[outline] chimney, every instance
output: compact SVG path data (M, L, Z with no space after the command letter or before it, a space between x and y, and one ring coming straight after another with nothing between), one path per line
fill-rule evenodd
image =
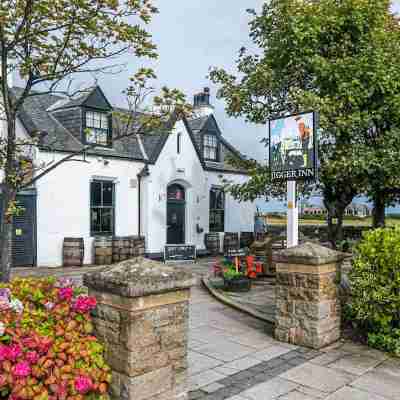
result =
M195 114L199 116L199 117L206 116L213 114L214 108L210 103L210 89L207 87L203 89L203 92L194 95L194 102L193 106Z

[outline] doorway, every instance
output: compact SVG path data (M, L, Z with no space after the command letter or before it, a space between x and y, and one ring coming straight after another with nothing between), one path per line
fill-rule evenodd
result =
M178 184L173 184L167 187L167 244L185 244L185 207L186 209L185 191L184 187Z

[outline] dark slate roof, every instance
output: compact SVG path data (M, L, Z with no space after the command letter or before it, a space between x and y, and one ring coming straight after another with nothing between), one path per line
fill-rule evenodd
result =
M81 140L81 109L75 105L91 98L87 95L85 100L80 99L73 107L71 101L63 102L64 98L59 96L37 92L32 92L30 96L24 102L19 117L28 134L32 135L38 132L45 132L46 134L41 143L41 147L57 151L73 152L81 150L83 147ZM104 148L98 147L90 150L89 153L97 155L119 157L144 161L144 157L141 151L140 146L136 137L133 136L113 141L113 148ZM22 93L22 88L13 88L15 95L18 96ZM118 129L113 129L113 135L118 136ZM118 126L117 121L113 121L113 126ZM68 108L64 108L66 104Z

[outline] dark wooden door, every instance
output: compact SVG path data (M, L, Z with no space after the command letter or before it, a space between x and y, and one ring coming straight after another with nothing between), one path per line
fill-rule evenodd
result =
M36 253L36 195L17 195L17 202L20 209L19 215L14 217L13 232L12 254L13 258L13 266L31 266L35 265ZM0 197L0 211L2 206L2 202Z
M167 206L167 244L185 244L185 203L182 201L168 201Z

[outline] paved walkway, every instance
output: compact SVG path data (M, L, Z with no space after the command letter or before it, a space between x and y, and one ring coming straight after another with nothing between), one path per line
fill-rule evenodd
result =
M199 286L194 288L192 292L189 341L190 400L215 400L267 400L271 399L288 400L313 400L317 399L338 400L400 400L400 359L394 359L383 353L360 345L341 342L320 352L281 343L274 340L271 335L271 326L221 304Z

